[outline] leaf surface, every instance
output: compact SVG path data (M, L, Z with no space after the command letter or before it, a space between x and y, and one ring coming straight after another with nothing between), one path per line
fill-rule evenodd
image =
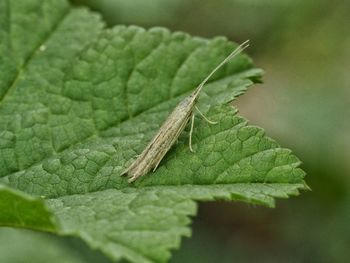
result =
M211 125L196 116L193 143L195 154L188 150L188 129L184 132L154 173L145 176L132 185L128 184L126 178L120 176L121 172L145 146L177 103L192 91L219 62L237 45L221 37L208 40L181 33L173 33L161 28L146 30L136 27L117 26L106 30L99 17L84 9L71 8L63 0L44 1L31 0L27 1L3 1L0 33L4 40L0 45L1 59L0 67L8 72L0 71L0 180L19 193L36 197L43 196L46 201L40 204L41 209L48 207L57 220L53 228L57 234L81 237L93 248L100 250L115 260L124 258L134 262L166 262L170 256L170 250L179 247L181 237L190 235L189 217L196 214L196 201L226 199L273 206L275 197L283 198L298 194L298 189L306 189L299 160L287 149L281 148L276 142L265 136L262 129L247 124L228 103L241 94L252 84L260 80L262 71L254 67L250 58L243 53L213 76L201 95L198 105L207 116L220 124ZM1 203L13 202L2 197ZM7 225L1 219L0 225Z
M33 197L20 191L7 187L4 185L0 184L0 212L0 225L4 226L35 229L37 230L53 232L56 230L56 223L51 211L47 207L47 206L42 199Z

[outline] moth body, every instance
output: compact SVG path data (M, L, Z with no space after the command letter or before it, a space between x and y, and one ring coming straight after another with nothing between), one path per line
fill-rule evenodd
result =
M197 96L196 94L192 94L181 101L175 108L159 129L157 133L143 151L133 162L121 175L128 174L130 177L129 182L133 182L138 178L146 174L152 170L155 170L164 156L169 150L176 141L188 122L192 114L194 106L196 101Z
M178 104L159 129L157 133L142 152L132 163L127 169L123 171L122 175L129 175L130 177L129 182L133 182L138 178L157 168L159 164L165 155L177 140L179 136L184 129L190 118L192 117L192 121L189 141L190 149L192 152L191 141L191 137L193 129L193 112L198 97L204 85L217 70L248 46L248 40L240 45L215 68L210 73L192 93L192 94L186 97L180 102ZM206 117L201 113L202 116L210 123L215 123L206 119Z

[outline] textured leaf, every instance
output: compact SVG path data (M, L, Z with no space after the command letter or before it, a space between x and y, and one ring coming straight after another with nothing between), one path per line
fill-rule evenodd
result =
M142 178L132 185L128 184L126 178L120 176L121 172L145 146L175 105L197 85L236 45L223 38L208 40L192 37L183 33L173 33L161 28L146 30L136 27L118 26L112 29L103 29L103 24L98 17L83 9L73 9L61 0L44 1L2 1L0 34L4 40L0 44L1 58L0 89L0 178L9 186L30 195L44 197L46 204L56 217L55 231L61 235L77 236L116 260L124 258L134 262L165 262L170 256L169 250L179 246L181 236L190 234L189 217L196 214L196 201L226 199L273 206L275 197L285 198L298 193L298 189L305 189L304 172L298 167L300 162L292 153L264 135L263 130L247 124L228 103L241 94L254 82L259 81L261 73L246 55L241 55L216 74L205 88L198 105L218 125L210 125L200 118L196 118L193 141L195 153L188 152L188 131L182 134L176 144L161 163L157 171ZM6 225L6 221L0 221L0 225ZM8 202L0 198L1 203Z

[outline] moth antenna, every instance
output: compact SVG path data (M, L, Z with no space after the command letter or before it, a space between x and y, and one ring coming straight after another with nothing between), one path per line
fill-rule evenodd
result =
M249 46L249 40L247 40L241 44L228 55L221 63L212 70L209 74L199 85L196 89L194 93L194 96L197 96L200 92L203 87L206 83L218 69L219 69L233 58L240 53Z

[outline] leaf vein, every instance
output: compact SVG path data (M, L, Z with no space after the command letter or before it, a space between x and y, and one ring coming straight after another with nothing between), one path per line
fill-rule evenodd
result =
M29 64L35 57L40 50L40 47L45 44L56 31L63 22L70 12L68 8L67 10L58 20L53 26L52 29L34 49L33 51L24 62L20 69L18 70L17 74L14 78L6 92L0 98L0 103L3 103L4 101L9 95L15 87L20 78L25 70Z

